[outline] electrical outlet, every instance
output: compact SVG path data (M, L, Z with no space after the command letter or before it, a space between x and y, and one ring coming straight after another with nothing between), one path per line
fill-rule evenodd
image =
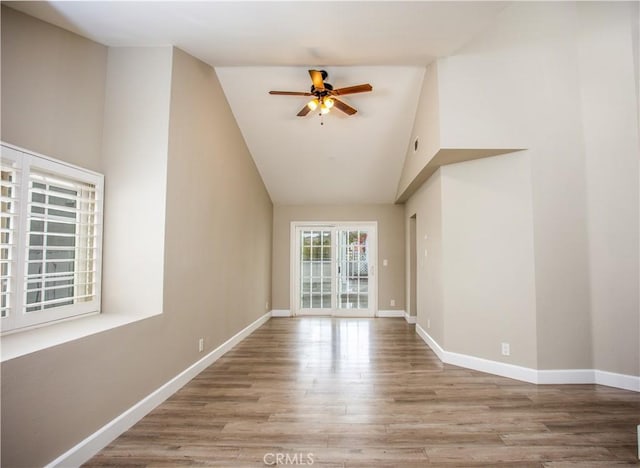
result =
M203 352L204 350L204 338L200 338L198 342L198 350L199 352Z
M392 306L392 307L396 305L395 299L391 299L390 302L390 306Z
M265 310L267 310L268 312L269 308L269 302L267 302L269 301L265 302Z
M430 319L427 319L427 328L430 329Z
M510 344L505 342L504 342L502 343L501 344L501 351L503 356L510 356Z
M386 266L384 267L388 266L388 261L387 259L383 259L383 266Z

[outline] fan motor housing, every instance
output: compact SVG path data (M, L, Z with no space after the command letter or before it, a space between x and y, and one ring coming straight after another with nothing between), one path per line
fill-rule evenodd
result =
M325 96L331 93L328 93L333 90L333 86L329 83L324 82L324 90L317 90L314 85L311 85L310 92L315 95L318 96Z

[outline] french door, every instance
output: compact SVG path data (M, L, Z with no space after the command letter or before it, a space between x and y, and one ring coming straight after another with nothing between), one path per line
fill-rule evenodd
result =
M377 281L376 271L377 235L377 223L320 224L294 223L292 225L292 293L291 302L293 315L375 316Z

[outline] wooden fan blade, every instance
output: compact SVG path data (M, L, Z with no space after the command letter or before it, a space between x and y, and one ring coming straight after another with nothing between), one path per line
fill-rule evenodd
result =
M364 84L347 87L335 89L332 92L332 94L337 95L343 95L359 93L372 91L372 85L368 84Z
M297 116L302 117L306 116L311 110L306 104L298 113Z
M358 111L354 108L345 103L344 102L334 98L334 107L349 115L353 115L354 114Z
M314 95L308 92L302 92L282 91L269 91L269 94L274 95L282 95L303 96L312 96Z
M322 73L320 70L309 70L309 73L313 82L313 84L316 90L324 90L325 88Z

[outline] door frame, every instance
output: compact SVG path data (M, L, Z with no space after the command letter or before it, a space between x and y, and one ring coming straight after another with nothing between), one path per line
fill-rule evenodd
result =
M376 317L378 313L378 242L377 238L378 232L378 221L341 221L337 222L323 221L291 221L290 226L290 309L291 316L306 315L313 315L343 317ZM336 230L345 229L358 229L365 228L370 230L371 234L367 239L369 247L369 276L370 306L368 310L352 309L339 309L337 303L333 309L318 309L318 313L311 314L307 313L301 314L299 287L300 281L300 263L299 258L300 240L296 233L298 228L307 229L311 228ZM332 274L334 280L336 279L335 268L337 260L335 256L336 245L333 247ZM332 301L337 301L337 285L334 284L333 297ZM335 232L332 232L332 246L335 239Z

